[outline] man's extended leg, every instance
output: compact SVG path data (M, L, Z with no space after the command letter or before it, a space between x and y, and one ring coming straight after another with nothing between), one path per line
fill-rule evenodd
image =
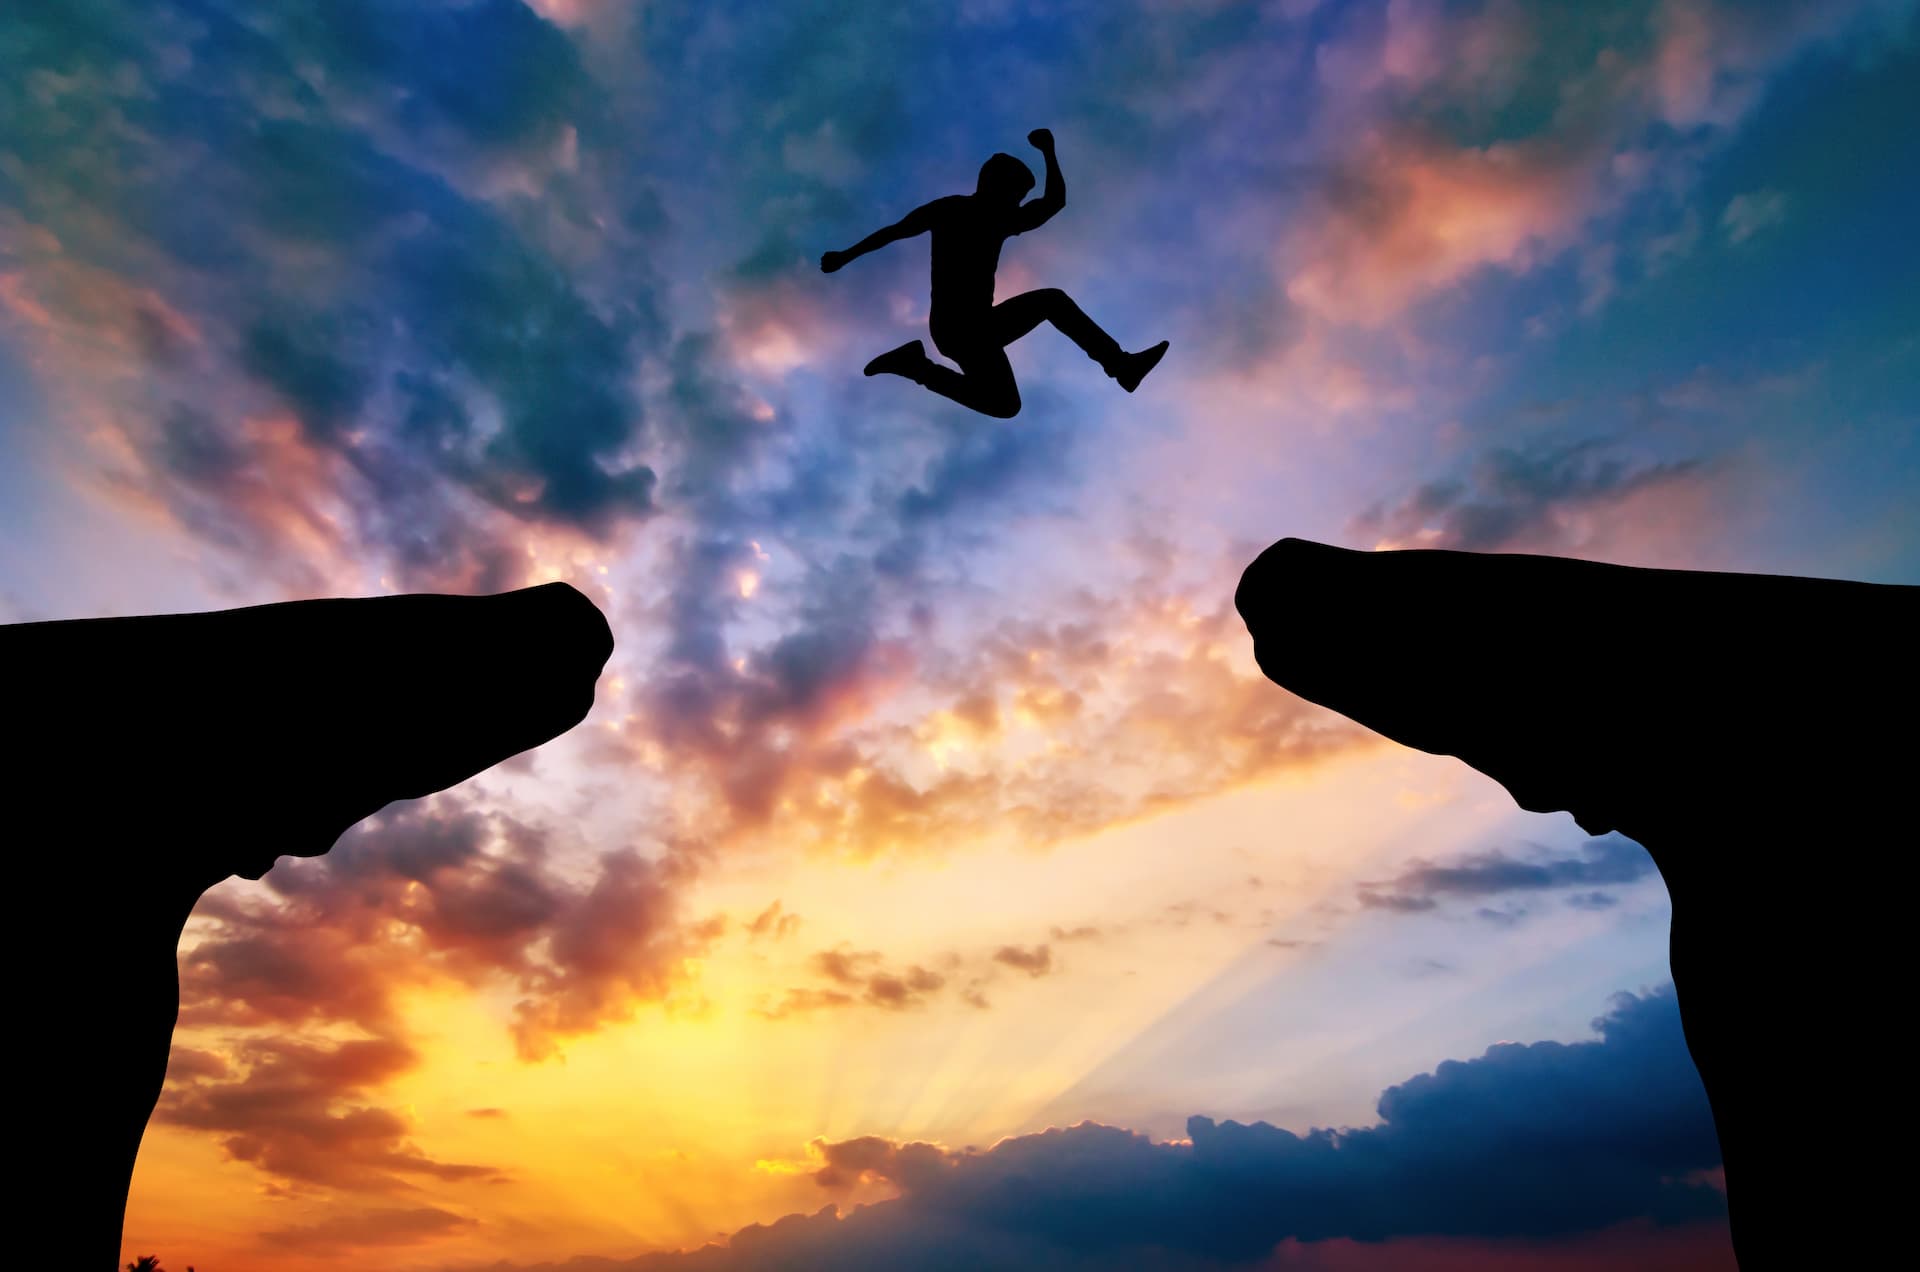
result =
M993 336L1003 347L1022 338L1043 321L1050 322L1104 368L1109 370L1124 355L1121 346L1093 320L1061 289L1045 288L1022 293L996 305L993 310Z
M1011 418L1019 412L1021 403L1012 368L1002 349L995 347L969 351L965 357L955 357L963 369L958 371L928 359L921 342L915 340L874 358L865 368L868 375L896 373L966 407L996 418Z
M1015 342L1044 321L1052 323L1131 393L1167 350L1165 342L1141 353L1128 353L1063 291L1054 287L1025 292L995 306L992 312L994 338L1003 346Z

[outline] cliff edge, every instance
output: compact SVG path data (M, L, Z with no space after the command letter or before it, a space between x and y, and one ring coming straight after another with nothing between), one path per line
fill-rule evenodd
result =
M0 625L0 673L9 746L9 862L22 876L15 903L17 1021L28 1043L15 1049L21 1142L35 1146L20 1209L78 1266L117 1267L125 1198L140 1140L164 1080L178 1004L176 944L201 891L233 874L258 879L280 854L323 854L349 826L391 802L434 793L568 730L586 715L613 642L606 620L586 596L560 583L484 597L429 595L302 601L213 612Z
M1688 1040L1720 1134L1735 1244L1743 1269L1854 1265L1844 1246L1876 1230L1861 1214L1900 1214L1897 1174L1871 1165L1910 1126L1904 1068L1886 1035L1902 1012L1910 956L1900 936L1912 904L1912 813L1920 689L1920 588L1810 578L1644 569L1549 557L1426 550L1359 552L1289 538L1271 546L1245 571L1235 598L1264 673L1278 684L1413 748L1457 757L1502 784L1523 809L1570 812L1588 833L1619 831L1647 847L1673 899L1670 960Z

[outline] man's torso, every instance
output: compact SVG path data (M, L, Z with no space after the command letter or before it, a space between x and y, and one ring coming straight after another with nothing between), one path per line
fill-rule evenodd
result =
M936 217L931 234L931 314L963 318L989 311L993 305L995 273L1002 246L1009 233L1005 217L982 209L973 196L956 195L935 203Z

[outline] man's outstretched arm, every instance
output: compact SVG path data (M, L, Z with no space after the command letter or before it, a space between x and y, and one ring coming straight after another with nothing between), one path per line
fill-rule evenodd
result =
M1030 132L1028 139L1044 155L1046 172L1044 188L1040 197L1021 206L1015 213L1015 233L1021 233L1043 224L1064 207L1065 199L1064 181L1057 159L1054 140L1050 131L1043 128Z
M917 208L895 223L876 231L845 251L830 251L823 254L821 264L822 272L833 273L852 260L896 241L915 236L932 228L931 203Z

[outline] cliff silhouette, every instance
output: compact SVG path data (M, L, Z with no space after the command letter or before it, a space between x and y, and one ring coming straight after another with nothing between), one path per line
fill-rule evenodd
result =
M563 733L584 718L613 643L609 625L590 599L561 583L485 597L426 595L302 601L203 613L0 625L0 668L4 668L13 869L25 875L13 906L21 960L16 990L21 1208L58 1243L98 1269L117 1265L126 1194L143 1131L163 1084L178 1007L177 941L200 893L231 875L260 878L280 855L321 855L352 825L391 802L430 795Z
M1734 1242L1743 1269L1871 1265L1880 1236L1861 1214L1898 1214L1903 1175L1874 1165L1907 1125L1902 1049L1892 1044L1908 956L1902 931L1912 899L1914 733L1920 713L1920 588L1824 579L1634 568L1550 557L1427 550L1357 552L1290 538L1270 546L1245 572L1235 597L1263 672L1278 684L1413 748L1457 757L1502 784L1525 810L1569 812L1590 835L1618 831L1644 845L1671 893L1670 960L1688 1044L1709 1098L1722 1148Z

